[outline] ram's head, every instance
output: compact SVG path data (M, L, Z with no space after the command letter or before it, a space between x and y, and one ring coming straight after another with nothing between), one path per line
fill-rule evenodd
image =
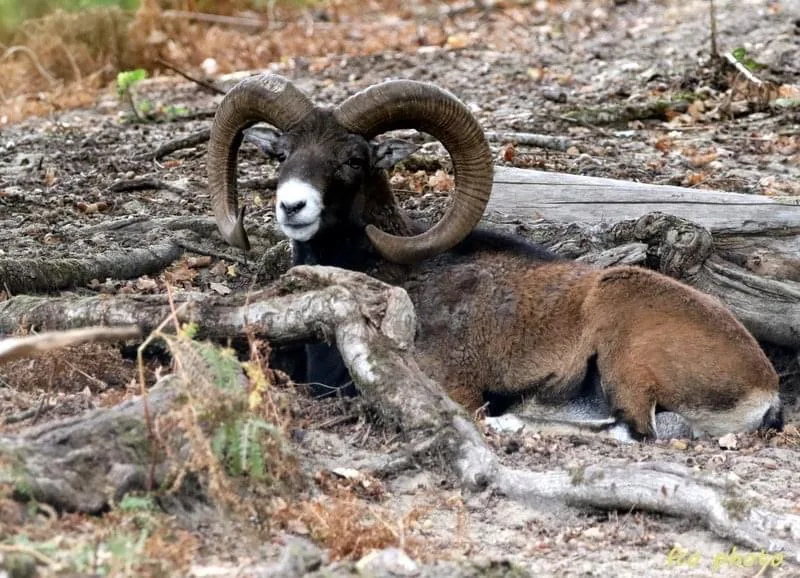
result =
M372 142L373 138L387 131L410 128L427 132L442 142L452 157L455 175L455 190L453 202L441 221L423 233L411 237L398 236L366 223L366 233L378 252L388 260L400 263L413 263L447 250L459 242L477 225L488 201L492 184L492 159L482 129L467 108L452 94L432 85L413 81L391 81L373 86L351 97L334 109L318 108L288 80L277 75L265 74L244 79L226 95L219 107L212 128L208 160L209 182L215 217L220 230L227 243L248 250L249 242L243 226L243 210L238 207L236 184L237 155L244 130L258 122L267 122L281 131L273 139L262 139L262 147L283 160L279 175L275 214L284 232L295 241L307 241L331 223L345 221L358 222L358 193L379 194L369 190L376 176L385 180L385 170L413 150L401 141L391 140L378 144Z

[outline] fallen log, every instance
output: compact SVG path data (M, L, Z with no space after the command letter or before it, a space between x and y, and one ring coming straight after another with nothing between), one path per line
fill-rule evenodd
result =
M495 176L495 184L485 220L492 225L516 232L543 244L568 257L576 258L630 243L647 243L647 252L641 262L720 298L760 341L800 350L800 209L800 205L781 203L767 197L628 182L608 179L498 167Z
M251 331L275 342L311 338L321 333L334 337L354 381L370 405L402 432L411 454L436 456L436 463L445 463L463 488L474 491L491 490L530 506L545 501L558 501L569 505L624 510L639 509L695 519L717 535L749 548L783 553L791 560L800 561L800 516L772 511L763 505L767 500L740 484L701 477L680 466L653 463L619 466L584 464L578 478L575 471L525 472L503 465L486 444L470 417L418 368L413 353L416 314L406 292L361 274L328 267L295 267L268 291L243 301L241 297L229 300L196 295L185 297L176 314L180 321L192 320L210 333L221 330L230 335ZM1 476L36 499L77 511L99 511L126 491L143 488L147 467L161 472L171 467L167 462L152 464L143 412L137 420L137 400L115 408L97 410L85 416L41 426L13 437L0 437L0 464L6 464ZM102 298L64 298L46 306L52 314L59 307L73 315L80 313L79 322L119 322L119 311L138 315L144 325L167 305L124 297ZM166 410L175 400L164 385L151 395L148 404L153 415ZM77 322L68 315L52 316L49 328L68 328ZM4 304L5 311L15 308Z

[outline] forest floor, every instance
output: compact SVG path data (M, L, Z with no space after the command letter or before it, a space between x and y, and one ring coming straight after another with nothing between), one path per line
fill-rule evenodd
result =
M717 0L717 42L721 52L741 48L764 67L753 73L767 84L760 89L709 57L708 3L703 0L643 0L626 2L537 2L441 16L438 4L378 16L365 31L345 22L351 44L376 27L440 31L436 45L419 36L417 45L371 53L284 58L268 68L288 77L319 104L334 104L358 90L388 78L424 79L451 90L470 106L487 131L546 134L569 139L562 151L515 144L499 136L492 143L498 164L787 198L800 196L800 0ZM150 154L166 142L208 129L218 97L176 76L158 76L135 86L136 100L148 100L156 111L179 110L189 114L156 122L132 122L128 105L110 88L98 93L93 106L0 126L0 257L80 258L106 251L131 249L153 243L168 230L180 237L187 254L164 271L130 280L99 279L69 292L79 295L166 292L166 288L223 293L251 288L260 263L227 246L216 233L210 213L205 170L205 144L187 147L154 161ZM732 546L690 521L636 512L611 513L550 506L525 507L496 495L465 495L436 471L417 470L381 481L351 483L352 509L391 529L391 539L422 561L462 558L508 560L521 564L537 576L754 576L759 567L736 567L743 559L714 557L728 552ZM681 464L743 483L768 498L770 508L800 512L800 433L792 424L783 435L738 435L736 448L722 448L717 441L624 445L604 439L531 433L488 436L508 464L535 470L603 463L660 461ZM117 403L136 393L134 361L114 347L92 346L5 366L0 371L0 434L9 434L31 425L34 407L38 423ZM210 514L191 525L163 517L158 545L149 537L146 551L126 566L156 575L170 568L194 576L250 576L254 565L275 559L284 535L279 532L266 542L244 522L227 523ZM286 388L293 408L292 437L303 468L320 483L320 471L348 467L354 456L386 453L400 444L394 435L371 420L356 401L314 401ZM46 544L54 561L94 543L95 549L81 568L86 574L106 563L95 555L115 522L139 528L117 510L103 517L24 515L18 525L3 520L9 504L0 509L0 527L35 544ZM248 207L247 226L257 252L270 245L275 164L246 142L239 156L240 190ZM406 209L441 211L450 180L445 171L399 169L393 178ZM764 556L759 560L776 564L759 575L798 575L800 569ZM316 536L309 524L298 520L283 527L291 533ZM676 561L668 555L675 546L700 554ZM330 554L356 556L359 548L337 550L329 538ZM334 24L319 22L315 35L329 33ZM789 423L798 424L797 408L790 408Z

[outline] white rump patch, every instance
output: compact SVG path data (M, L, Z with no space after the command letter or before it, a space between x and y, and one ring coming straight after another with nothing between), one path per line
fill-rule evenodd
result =
M607 435L612 438L623 443L636 443L636 440L632 436L630 432L630 428L624 423L620 423L612 427L607 430Z
M720 437L729 433L741 433L755 431L761 424L765 413L772 407L776 407L780 403L779 394L760 391L755 391L738 401L733 408L726 410L687 410L678 412L690 422L695 432L707 434L714 437Z
M280 184L276 192L276 216L282 231L292 240L304 242L312 238L318 230L320 225L320 217L323 207L322 193L315 187L304 181L292 178ZM298 208L301 204L303 208Z

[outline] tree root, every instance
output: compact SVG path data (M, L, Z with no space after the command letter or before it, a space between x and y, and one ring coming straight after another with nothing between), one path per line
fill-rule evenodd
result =
M445 459L464 487L476 491L490 489L529 506L555 500L573 506L628 510L637 509L695 519L717 535L742 546L772 552L781 551L792 560L800 561L800 516L769 511L759 505L761 497L730 482L698 477L680 466L661 464L616 466L588 465L584 468L540 473L516 470L500 463L464 410L420 370L413 357L415 313L407 293L362 274L333 268L297 266L266 291L244 298L227 299L195 295L182 298L188 303L176 314L181 321L194 320L206 335L234 335L250 331L278 343L324 336L335 338L344 360L365 400L390 424L396 425L409 445L409 456L432 454ZM29 492L38 500L71 509L96 512L129 489L141 486L149 454L141 445L146 432L138 400L62 422L46 425L13 438L0 438L0 455L15 464L14 471L24 472ZM22 296L0 304L0 330L24 322L60 329L85 325L138 323L141 328L152 328L171 310L163 299L129 297L40 299ZM168 407L173 389L161 386L150 393L149 407ZM389 460L383 465L390 474L413 462ZM84 478L86 464L91 464L90 483Z
M94 279L103 280L107 278L126 279L160 271L181 256L182 248L170 241L164 241L147 247L105 252L89 258L40 259L34 258L21 259L17 258L0 259L0 286L13 294L18 293L55 290L84 285Z

